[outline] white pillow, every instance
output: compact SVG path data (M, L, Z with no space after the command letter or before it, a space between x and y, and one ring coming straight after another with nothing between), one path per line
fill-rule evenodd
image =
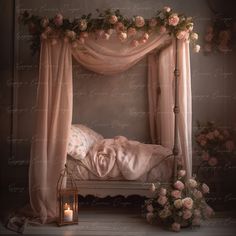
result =
M70 131L68 143L68 148L67 153L71 156L76 159L80 159L81 160L86 157L87 154L90 148L98 141L104 138L102 136L91 129L83 125L79 124L77 125L72 125Z

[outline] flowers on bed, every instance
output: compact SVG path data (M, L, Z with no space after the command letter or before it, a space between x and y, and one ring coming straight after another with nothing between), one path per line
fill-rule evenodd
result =
M236 148L235 143L231 134L228 129L224 128L217 127L213 122L208 122L205 124L198 122L197 125L197 130L195 136L195 140L198 146L199 150L199 155L201 159L200 166L211 167L224 167L232 165L233 159L236 154Z
M95 35L97 39L109 40L111 35L111 31L115 30L117 34L118 38L121 42L129 41L130 46L137 47L148 41L153 32L161 34L168 33L178 38L176 39L190 41L194 44L194 51L197 52L200 50L200 46L196 44L198 38L197 34L193 32L193 22L192 17L188 17L183 14L177 13L168 6L159 11L150 19L146 19L142 16L135 16L131 18L128 18L122 15L119 9L114 11L109 9L102 12L97 9L98 16L96 19L92 18L92 14L84 15L73 20L66 18L60 13L56 14L56 16L52 18L43 17L32 15L26 11L20 15L20 20L23 24L28 25L30 34L33 36L32 39L31 49L35 52L39 50L40 46L40 40L49 40L53 41L53 38L58 37L64 38L67 37L66 42L67 41L74 45L78 45L85 43L88 37L84 37L84 32L91 36ZM76 33L75 35L68 37L68 31ZM102 35L97 35L97 32L103 32ZM47 29L47 28L51 29L50 34ZM74 41L80 41L75 44Z
M200 183L193 177L189 179L186 176L186 170L179 170L178 174L178 178L175 183L170 185L164 184L159 184L156 189L154 197L146 200L145 205L145 212L147 221L152 224L161 223L168 227L171 231L180 232L181 227L192 226L200 226L201 222L207 219L213 215L213 211L211 207L207 204L204 196L209 193L209 187L204 183Z

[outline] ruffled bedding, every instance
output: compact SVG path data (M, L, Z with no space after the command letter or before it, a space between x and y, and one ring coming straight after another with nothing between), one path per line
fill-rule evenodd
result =
M145 182L162 181L169 181L172 175L173 158L169 158L165 161L161 162L167 156L171 154L170 150L159 145L144 144L136 141L129 140L121 135L112 139L98 139L89 150L83 159L79 159L68 156L67 164L70 169L76 178L82 180L132 180ZM84 166L80 165L82 161Z

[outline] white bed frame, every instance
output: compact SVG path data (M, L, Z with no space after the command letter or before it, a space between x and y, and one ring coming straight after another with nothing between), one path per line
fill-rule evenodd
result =
M152 183L146 183L131 181L95 181L91 180L89 181L75 180L78 188L79 194L85 197L87 195L91 195L99 197L114 196L121 195L126 197L132 195L138 195L148 197L150 197L154 194L150 191ZM178 65L178 40L176 37L175 47L176 45L175 64L174 74L175 82L175 86L174 97L175 101L173 110L174 114L174 143L173 147L172 154L163 159L165 160L170 157L174 158L173 167L173 178L172 183L177 179L177 158L179 153L178 142L178 130L177 126L178 122L179 104L178 81L179 74ZM85 166L81 161L81 165L85 167ZM156 187L159 183L155 183ZM169 182L164 184L170 184Z

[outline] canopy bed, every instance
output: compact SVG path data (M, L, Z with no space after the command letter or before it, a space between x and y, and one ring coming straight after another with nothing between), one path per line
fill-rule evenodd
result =
M77 183L81 195L94 194L99 196L120 194L127 195L136 193L148 196L148 191L153 181L170 181L170 178L175 178L177 169L177 158L181 153L181 158L188 175L191 176L191 85L189 47L189 39L196 40L196 35L193 31L192 19L173 12L170 8L165 8L150 20L144 20L141 15L129 20L121 15L119 11L113 12L109 10L99 15L99 19L91 19L89 15L71 22L59 14L53 19L42 18L24 13L22 21L29 26L35 40L32 45L40 44L39 80L38 84L36 118L34 134L35 139L32 144L29 177L30 201L33 209L43 222L56 217L56 187L57 180L65 163L72 169L79 165L77 169L82 172ZM85 67L96 73L113 75L127 70L146 55L148 56L148 93L150 132L153 144L142 144L138 142L128 140L124 137L117 137L109 139L98 138L82 158L77 155L73 155L73 144L68 146L69 141L71 142L71 129L76 129L76 126L71 126L72 116L72 57ZM162 174L152 179L147 176L160 172L164 170ZM112 174L107 172L108 168L116 176L112 181ZM68 153L75 158L67 158ZM108 156L108 160L104 160L105 156ZM94 176L101 177L95 180ZM194 45L198 51L198 45ZM102 148L102 154L98 153Z

